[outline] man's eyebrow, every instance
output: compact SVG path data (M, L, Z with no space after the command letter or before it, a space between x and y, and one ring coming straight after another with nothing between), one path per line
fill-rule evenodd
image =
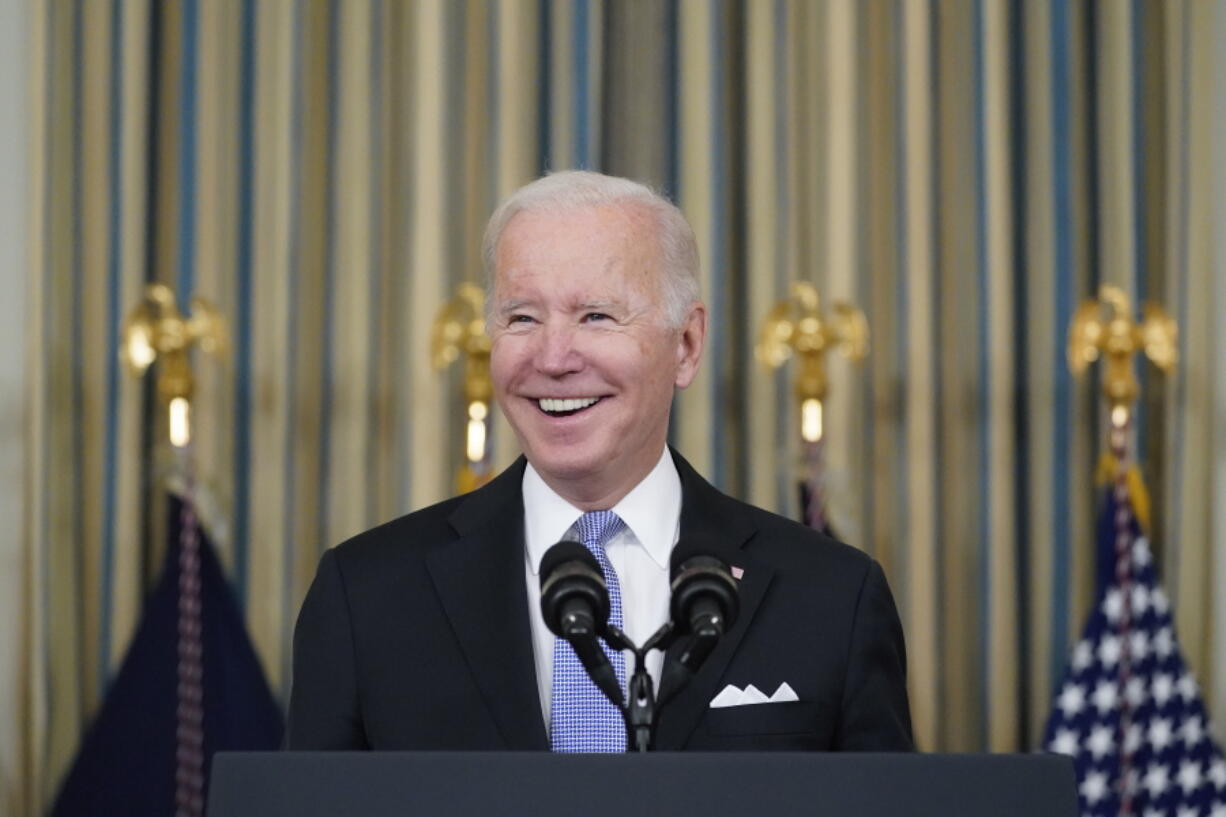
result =
M512 299L510 300L502 301L495 304L495 311L500 314L521 309L532 304L532 302L526 299Z
M619 305L616 301L610 300L586 300L577 304L577 310L607 310Z

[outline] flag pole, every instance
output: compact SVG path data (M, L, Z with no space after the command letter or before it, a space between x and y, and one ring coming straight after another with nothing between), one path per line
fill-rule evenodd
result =
M1132 674L1131 636L1132 632L1132 582L1133 517L1127 479L1130 428L1130 412L1112 410L1109 434L1110 447L1116 463L1113 487L1115 502L1114 524L1115 544L1115 574L1121 590L1122 601L1119 624L1121 647L1118 689L1122 692L1127 690ZM1133 778L1132 749L1127 739L1132 723L1132 704L1128 694L1120 694L1120 722L1118 738L1121 749L1120 772L1121 817L1132 815L1132 787L1128 782Z
M178 558L176 701L175 817L204 817L204 697L200 531L195 505L195 486L192 458L191 402L195 385L190 356L194 347L220 354L227 347L227 324L210 302L193 297L190 317L179 313L173 291L162 283L147 286L142 302L130 313L124 325L120 353L122 362L134 375L143 375L154 363L158 364L157 393L167 415L167 432L183 481Z
M1113 700L1120 716L1114 739L1120 761L1113 791L1119 797L1118 817L1131 817L1141 784L1140 771L1134 764L1135 754L1141 747L1135 716L1144 699L1134 700L1134 659L1144 662L1144 651L1134 656L1134 628L1145 609L1134 597L1144 584L1135 573L1137 564L1149 556L1136 551L1145 549L1136 497L1130 489L1130 475L1135 469L1129 457L1134 446L1132 415L1140 390L1134 371L1134 357L1141 353L1166 373L1173 370L1177 357L1177 325L1160 307L1147 302L1143 307L1143 319L1135 322L1128 294L1116 286L1102 285L1098 299L1085 300L1075 314L1069 331L1068 362L1074 375L1082 375L1092 362L1102 359L1102 390L1109 419L1107 444L1111 495L1111 532L1114 548L1114 583L1119 605L1103 603L1107 623L1114 617L1114 638L1118 639L1118 669ZM1092 764L1084 774L1078 789L1084 807L1092 811L1104 800L1106 778ZM1067 751L1077 757L1082 753L1056 736L1057 751ZM1144 668L1137 680L1144 685Z
M460 285L455 296L440 308L433 323L431 336L431 360L435 369L441 372L462 356L464 360L464 382L463 391L466 408L465 448L462 466L457 475L456 489L458 493L468 493L492 479L490 433L493 390L490 375L490 357L491 343L484 326L484 292L478 285L466 282Z
M763 321L754 355L765 368L775 371L795 356L797 363L793 376L793 392L799 420L801 518L808 526L820 530L828 530L823 452L825 435L825 400L829 391L826 363L826 353L835 348L851 361L859 363L867 356L869 348L869 331L864 312L848 304L837 302L829 316L821 315L819 295L815 287L807 282L794 282L791 288L790 297L776 304Z

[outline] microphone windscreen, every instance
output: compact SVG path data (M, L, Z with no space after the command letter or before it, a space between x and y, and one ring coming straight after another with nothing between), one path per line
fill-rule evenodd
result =
M672 575L672 583L675 587L679 580L696 574L707 575L718 574L721 578L726 575L731 579L730 570L727 564L721 559L715 556L707 554L692 555L683 561L673 566Z
M712 611L711 604L717 605L724 622L722 626L731 627L735 622L739 612L739 590L726 562L698 543L677 544L671 557L670 612L674 623L685 632L691 620L692 614L703 610Z
M691 538L678 540L670 555L670 581L676 579L681 571L683 565L696 557L701 557L713 559L727 570L726 563L719 554L720 550L715 544Z
M595 557L588 549L578 542L564 540L550 547L542 557L539 574L543 584L558 566L567 562L580 561L593 570L598 576L602 575L601 569Z
M570 637L564 631L572 625L566 623L569 610L572 624L580 620L576 615L589 621L596 634L602 635L606 628L610 611L610 601L603 573L594 555L581 544L571 541L563 541L551 547L542 558L540 573L540 606L543 619L549 629L561 637Z

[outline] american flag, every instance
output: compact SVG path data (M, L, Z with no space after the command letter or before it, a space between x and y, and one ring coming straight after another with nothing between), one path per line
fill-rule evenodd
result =
M1117 570L1104 587L1076 646L1055 699L1044 737L1044 749L1074 757L1082 815L1097 817L1226 817L1226 760L1209 733L1206 711L1197 684L1182 657L1174 631L1169 599L1158 584L1151 550L1132 511L1125 479L1121 475L1105 506L1108 523L1099 529L1113 536Z

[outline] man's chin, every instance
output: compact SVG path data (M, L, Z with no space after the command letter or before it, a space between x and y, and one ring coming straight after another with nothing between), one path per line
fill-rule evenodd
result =
M527 458L537 472L550 483L589 484L594 481L599 481L615 468L615 459L613 451L603 450L598 446L582 446L571 444L556 444L524 448Z
M607 468L608 461L601 462L599 458L582 458L571 456L550 457L551 456L529 456L529 460L537 471L549 482L557 481L572 483L586 482L600 478L603 466Z

